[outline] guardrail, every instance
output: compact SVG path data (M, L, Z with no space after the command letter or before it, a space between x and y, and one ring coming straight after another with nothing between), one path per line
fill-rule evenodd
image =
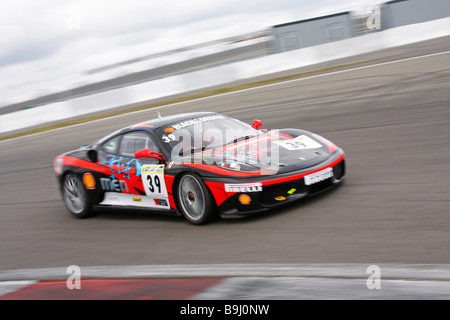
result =
M5 114L0 116L0 133L5 133L33 127L123 106L190 91L197 90L236 81L306 66L347 57L450 35L450 17L422 23L409 25L320 45L262 57L251 60L238 62L160 79L96 93L59 102L50 103L46 105L38 107Z

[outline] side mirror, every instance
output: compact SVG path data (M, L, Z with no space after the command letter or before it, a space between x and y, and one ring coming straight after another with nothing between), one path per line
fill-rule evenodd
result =
M257 130L259 130L259 129L262 125L262 121L260 120L255 119L253 122L252 127L253 128Z
M135 158L154 158L160 160L162 160L162 156L164 156L160 153L155 152L149 149L144 149L135 153Z
M94 149L92 149L87 151L87 156L92 162L96 163L98 160L97 151Z

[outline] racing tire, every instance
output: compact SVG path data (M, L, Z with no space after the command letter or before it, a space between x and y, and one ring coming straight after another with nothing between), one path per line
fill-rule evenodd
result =
M63 199L66 206L70 213L75 217L81 219L91 216L92 212L92 205L91 198L80 179L76 174L72 173L68 173L63 177L62 191Z
M201 225L211 221L217 218L217 208L213 198L209 190L201 179L197 175L190 173L185 173L180 179L177 185L177 200L180 212L192 224L197 225Z

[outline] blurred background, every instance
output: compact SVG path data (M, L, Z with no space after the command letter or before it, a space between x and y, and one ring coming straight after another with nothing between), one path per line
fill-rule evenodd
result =
M366 4L362 1L280 1L275 4L271 1L229 1L225 3L208 1L172 1L169 6L165 1L134 1L128 5L120 1L61 1L45 0L38 3L30 0L15 4L4 2L0 4L1 50L0 65L2 77L0 106L67 90L98 81L152 68L246 45L240 41L260 42L269 40L271 26L296 20L314 17L351 9L359 9Z
M0 280L65 279L67 266L92 267L94 277L103 274L112 277L118 266L143 266L139 269L123 269L121 274L168 276L212 277L221 269L231 277L246 276L251 278L207 281L203 289L181 296L187 299L216 284L220 286L196 297L264 299L315 297L412 298L448 297L450 226L448 204L450 168L448 142L450 123L450 4L449 0L340 1L336 0L156 1L87 1L25 0L17 2L0 0L0 254ZM181 218L126 212L105 212L91 219L79 220L71 218L60 197L52 167L53 157L91 142L119 128L158 116L155 107L103 119L105 113L184 100L183 103L165 105L156 109L164 115L198 111L220 112L250 123L259 118L268 129L299 128L319 133L345 149L349 176L343 187L318 197L261 216L239 220L222 220L196 229ZM365 284L366 268L374 263L381 268L381 274L391 267L391 279L401 279L407 269L409 282L382 282L382 289L374 297ZM18 137L29 129L52 129L62 122L92 115L98 116L80 124ZM199 284L195 281L175 286L174 293ZM279 282L257 275L288 277ZM344 283L340 280L356 277L365 281ZM163 286L158 282L153 289L156 295ZM64 282L58 284L71 299ZM263 272L257 273L254 264L259 264ZM301 276L310 276L308 282L301 282Z
M448 2L444 0L423 1L419 0L380 2L355 0L347 1L280 1L276 2L260 0L240 2L174 1L169 5L161 1L133 1L129 6L120 1L47 1L23 1L18 4L2 2L0 6L1 49L0 58L0 114L26 109L89 95L94 99L96 93L183 74L240 61L251 60L248 64L258 64L256 58L361 36L382 30L446 18L449 14ZM199 81L198 85L182 85L165 92L151 92L160 90L158 83L143 87L143 96L128 97L109 107L139 102L206 86ZM298 57L295 63L291 57L281 64L283 57L279 56L278 69L258 71L263 74L314 63L317 57ZM222 75L220 70L214 75L217 79L208 83L224 83L260 75L251 69L247 72L234 72L233 77ZM63 104L58 110L67 109L67 117L97 111L98 106L88 106L75 111ZM352 44L362 47L364 42L379 42L360 52L385 48L386 39L374 38ZM427 38L439 37L447 31L434 29ZM192 82L191 76L183 79L173 78L169 87L181 81ZM4 132L22 128L9 127L0 122L0 130ZM392 41L402 44L403 34L399 32ZM323 57L324 61L339 58L343 53ZM360 53L349 50L348 56ZM115 92L111 91L111 98L116 100ZM54 118L39 120L46 123ZM341 51L336 47L327 50ZM103 95L102 99L108 100L108 95Z

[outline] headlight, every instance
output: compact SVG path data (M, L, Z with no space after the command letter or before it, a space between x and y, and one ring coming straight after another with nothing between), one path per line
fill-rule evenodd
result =
M217 164L217 165L222 168L235 171L254 172L259 171L258 168L254 167L250 165L241 163L233 162L221 162Z

